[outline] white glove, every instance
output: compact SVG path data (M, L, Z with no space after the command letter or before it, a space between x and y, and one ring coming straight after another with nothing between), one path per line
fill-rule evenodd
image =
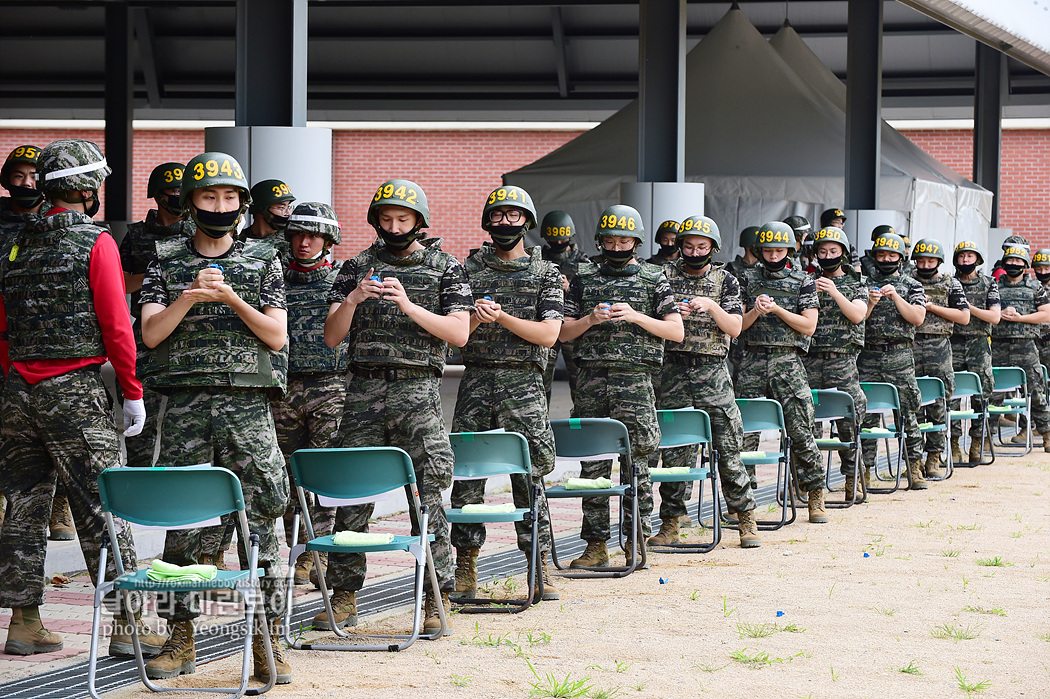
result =
M143 399L125 400L123 407L124 420L126 429L123 433L125 437L135 436L141 433L146 419L146 412Z

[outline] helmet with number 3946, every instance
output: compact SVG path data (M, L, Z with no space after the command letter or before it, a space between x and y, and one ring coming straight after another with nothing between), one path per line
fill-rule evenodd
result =
M637 210L627 205L613 205L604 210L599 220L596 230L596 240L600 246L602 237L611 236L630 237L642 242L644 233L644 226L641 216Z

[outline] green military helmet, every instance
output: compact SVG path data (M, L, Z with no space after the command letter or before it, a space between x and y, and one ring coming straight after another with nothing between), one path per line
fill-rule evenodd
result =
M979 265L984 263L984 258L982 252L975 242L971 241L962 241L956 245L953 254L953 261L957 260L958 256L961 252L969 251L975 253L977 257L977 264Z
M1030 249L1031 247L1029 242L1025 237L1017 235L1012 235L1005 238L1002 245L1004 251L1007 247L1014 246L1021 246Z
M826 226L816 233L813 243L815 249L823 243L836 243L841 246L844 254L848 254L850 247L849 241L844 231L839 228L830 226Z
M794 230L797 238L802 233L810 232L812 229L810 222L805 217L798 215L793 215L786 218L784 222Z
M824 210L820 217L821 228L827 228L834 219L842 219L843 223L846 223L847 218L843 210L836 208Z
M156 166L152 171L149 177L147 185L147 198L156 198L161 196L161 190L171 188L180 189L185 167L183 164L175 162L168 162Z
M1041 265L1050 265L1050 248L1042 248L1035 252L1032 258L1032 266Z
M512 185L504 185L492 191L488 197L482 212L482 229L488 231L492 225L489 219L490 212L500 207L514 207L523 210L526 214L525 230L530 230L537 225L537 213L531 196L525 189Z
M682 221L678 228L675 239L676 245L681 246L682 239L688 236L703 236L713 241L713 252L718 252L721 248L721 241L719 229L715 221L707 217L700 215L696 215L687 218Z
M248 183L237 160L233 156L219 152L206 152L196 156L187 163L183 175L180 193L180 203L185 208L192 191L209 187L225 186L234 187L241 191L241 213L251 204L251 196Z
M741 231L739 237L739 244L742 248L747 249L752 248L757 240L757 234L760 228L757 226L748 226Z
M916 243L913 249L911 257L914 260L920 258L937 258L941 263L945 261L944 249L940 242L930 238L923 238Z
M289 222L284 232L285 238L290 242L293 235L304 232L313 234L322 237L331 245L341 244L341 228L334 210L330 205L318 202L303 202L296 205L290 216Z
M420 215L419 229L429 227L429 217L430 213L426 196L421 187L415 183L404 179L391 179L381 184L375 193L369 206L367 216L367 222L378 230L379 226L376 211L379 207L390 205L403 207L411 210Z
M596 231L596 240L601 248L600 238L608 236L632 237L642 242L644 233L644 226L641 216L637 210L630 206L617 204L606 208L601 215Z
M679 222L672 220L666 220L659 224L655 233L655 239L659 240L660 235L665 232L671 232L677 235L680 228Z
M37 179L41 190L45 192L89 190L98 191L106 178L112 172L101 149L93 142L81 139L60 139L49 144L40 152L37 162Z
M1013 257L1021 259L1025 262L1026 266L1031 264L1031 259L1028 247L1020 245L1013 245L1003 248L1003 257L1004 263L1007 258Z
M761 249L764 248L788 248L792 253L795 249L796 243L795 233L791 226L786 223L779 221L772 221L764 224L760 227L756 234L756 240L754 247Z
M542 220L540 233L544 240L550 242L567 242L573 238L575 234L575 228L573 220L566 211L554 210L545 215Z
M905 253L906 245L902 237L892 232L887 232L873 239L872 254L880 251L898 253L903 260Z
M32 165L36 167L41 151L39 147L32 145L23 145L16 148L9 154L0 171L0 186L10 190L10 175L14 165L21 163Z
M295 197L290 188L284 181L277 179L268 179L259 182L252 186L250 191L251 197L251 204L248 212L254 215L264 215L269 212L269 208L275 204L295 201Z
M896 232L893 226L884 224L875 227L871 233L871 241L874 242L879 237L888 234L892 234L896 235Z

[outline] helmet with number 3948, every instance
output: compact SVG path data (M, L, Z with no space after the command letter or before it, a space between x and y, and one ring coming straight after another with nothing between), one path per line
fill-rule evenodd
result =
M899 254L903 258L906 248L904 240L898 235L894 233L886 233L876 237L873 241L872 252L891 252Z

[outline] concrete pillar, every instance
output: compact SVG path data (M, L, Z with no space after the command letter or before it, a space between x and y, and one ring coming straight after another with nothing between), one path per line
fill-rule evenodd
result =
M113 171L104 184L105 198L104 218L116 228L113 232L119 241L132 217L133 153L133 118L132 27L128 2L110 2L105 5L105 95L104 116L105 152L108 164Z
M981 42L976 43L976 77L975 81L973 181L994 194L990 225L998 228L1000 163L1001 153L1001 112L1006 62L1001 52Z
M877 209L878 189L880 169L881 83L882 0L849 0L847 34L847 93L845 171L845 200L843 209Z
M643 182L682 182L685 178L685 100L686 0L640 0L639 80L639 152L638 181Z

